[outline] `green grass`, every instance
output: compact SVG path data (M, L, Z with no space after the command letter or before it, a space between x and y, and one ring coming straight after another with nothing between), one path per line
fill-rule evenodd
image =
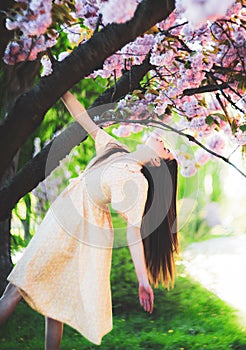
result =
M241 350L246 350L246 334L241 328L237 321L236 312L215 296L188 278L181 276L177 278L175 288L169 291L161 290L155 290L155 308L152 315L144 313L138 304L137 295L137 288L130 291L128 297L133 301L131 309L123 312L114 309L114 329L103 338L101 349L116 350L137 349L145 350L149 349L182 350L203 350L226 350L230 349ZM44 318L32 310L23 302L19 304L13 315L0 331L0 350L24 350L29 349L36 350L43 349L44 337ZM67 350L98 349L98 346L92 344L75 331L66 325L60 350Z

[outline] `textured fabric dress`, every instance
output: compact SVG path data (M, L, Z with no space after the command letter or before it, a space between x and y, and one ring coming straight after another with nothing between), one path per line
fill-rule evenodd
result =
M111 259L113 243L113 232L108 203L128 221L128 225L140 226L146 200L148 187L147 181L141 172L141 166L136 162L129 161L127 154L118 152L102 162L98 165L92 166L94 159L90 162L85 171L79 175L76 179L72 179L69 185L58 197L51 206L34 236L20 259L8 277L8 280L18 288L23 297L32 308L44 315L67 324L77 330L85 337L92 342L99 345L103 336L112 329L112 313L110 279ZM112 137L101 130L97 132L95 143L96 149L96 158L102 154L115 143L120 144Z

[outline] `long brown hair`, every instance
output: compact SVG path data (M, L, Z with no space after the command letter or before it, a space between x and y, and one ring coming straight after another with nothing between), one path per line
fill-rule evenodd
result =
M174 252L178 253L177 217L176 206L177 184L177 160L161 160L161 167L143 167L142 171L149 183L148 192L143 219L142 218L141 232L144 248L145 257L147 269L150 281L156 288L160 282L169 289L170 282L173 287L175 270Z
M148 182L148 191L143 218L141 225L141 233L144 249L146 265L149 279L156 288L160 282L169 289L170 282L173 287L175 270L174 252L178 253L177 215L176 210L177 180L177 160L161 160L161 164L159 167L145 166L141 169ZM117 152L124 153L130 153L126 149L122 148L117 144L115 144L96 159L92 166L98 164Z
M107 150L101 155L100 156L95 158L95 160L91 165L91 166L95 166L97 164L102 162L112 155L118 152L121 153L130 153L130 152L122 147L116 143L111 142L111 147Z

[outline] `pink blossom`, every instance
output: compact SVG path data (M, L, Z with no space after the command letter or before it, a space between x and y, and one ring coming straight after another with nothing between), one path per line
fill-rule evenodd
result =
M238 129L238 130L234 135L232 138L233 142L237 144L238 145L242 145L240 146L246 145L246 134L245 130L244 132L240 129Z
M4 57L4 62L11 65L15 64L15 63L27 60L36 60L38 53L44 51L48 47L54 46L57 41L51 38L46 39L42 34L40 37L34 38L22 36L18 42L14 41L9 42L5 50Z
M82 29L80 25L78 24L74 24L76 25L68 26L61 26L63 30L63 32L67 34L68 40L73 44L78 44L79 41L81 36Z
M111 22L121 23L125 22L129 20L133 17L135 11L138 4L138 0L129 0L125 2L121 1L113 0L109 0L106 2L104 2L100 8L100 11L102 15L104 24L113 23Z
M242 3L240 2L234 1L233 5L227 9L226 14L226 18L237 15L238 13L240 16L242 9Z
M223 24L219 24L215 22L215 24L214 22L210 28L213 36L218 40L222 41L226 39L227 37L226 28L222 28L225 26Z
M75 3L75 16L78 18L84 18L84 25L88 27L89 28L94 29L98 16L99 7L100 3L103 3L103 1L91 0L76 0Z
M154 112L159 116L165 114L166 109L167 105L167 101L162 102L164 103L159 104L154 108Z
M213 130L206 122L206 117L202 117L204 116L200 117L196 117L191 120L190 124L190 128L191 130L199 132L199 135L202 136L209 134Z
M58 57L58 61L63 61L68 55L69 57L70 52L66 51L65 52L61 52Z
M125 99L121 99L118 103L117 105L118 109L125 109L123 108L127 107L127 97L126 95Z
M131 126L129 125L121 125L117 128L114 128L112 131L112 133L118 137L128 137L131 133Z
M157 26L159 28L162 30L166 30L168 29L176 23L177 17L177 11L173 11L164 21L158 23Z
M131 42L122 48L120 52L123 56L122 55L123 59L127 59L131 58L131 64L141 64L147 54L151 49L154 43L154 36L149 34L145 34L143 37L139 37L133 42Z
M195 175L197 171L197 169L196 164L194 160L185 160L180 163L180 172L182 176L186 177L190 177Z
M201 112L201 106L198 105L198 103L197 99L194 98L190 99L192 98L188 99L183 103L183 109L187 116L189 117L193 117L200 114ZM194 118L190 126L191 128L195 128L196 126L204 124L203 120L205 119L203 118Z
M143 130L143 126L140 124L132 124L130 130L131 132L136 133L137 133Z
M192 41L190 40L194 39L195 33L195 31L193 27L188 23L182 27L181 34L182 35L185 37L186 41Z
M151 93L146 93L144 97L147 102L149 103L154 101L156 97L157 96Z
M173 50L169 49L171 50L169 50L162 54L155 52L157 51L152 51L152 53L150 59L150 63L156 66L168 66L173 63L174 58L174 54Z
M97 0L75 0L75 6L76 16L79 17L83 18L84 17L88 18L91 17L96 17L99 8L98 5Z
M43 56L42 57L40 61L42 65L43 69L42 74L41 72L41 76L47 76L51 74L52 74L52 64L49 58L45 55Z
M209 148L217 153L221 154L225 146L225 142L223 137L218 133L212 135L207 139L207 143L206 141L208 148Z
M236 28L236 31L233 31L232 34L232 38L234 41L234 45L235 43L236 47L241 48L245 46L246 46L246 40L245 35L246 37L246 33L245 29L241 28Z
M121 54L114 54L106 59L104 63L103 68L93 72L90 76L91 77L95 78L96 76L100 76L104 78L108 78L112 76L116 75L116 78L120 77L122 74L122 70L124 67L124 60Z
M204 165L210 158L210 156L208 152L201 148L199 148L195 153L195 158L196 162L200 165Z
M145 119L148 115L149 117L148 105L148 101L147 101L144 99L136 101L132 104L131 103L130 110L131 115L130 119Z
M228 8L233 4L235 0L227 0L216 2L213 0L182 0L182 6L185 10L184 15L189 21L193 26L198 27L205 23L207 20L214 21L219 18L225 15ZM180 0L176 5L176 6L181 4ZM181 12L184 9L180 8Z
M52 0L45 0L41 2L36 0L30 0L27 7L22 9L16 14L14 18L13 17L6 19L6 26L8 30L18 29L26 36L30 35L31 36L39 35L44 34L49 26L51 25L52 21L51 11L52 7ZM21 2L23 1L18 1Z

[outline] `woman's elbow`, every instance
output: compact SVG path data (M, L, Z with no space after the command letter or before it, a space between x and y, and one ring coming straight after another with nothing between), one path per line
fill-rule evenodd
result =
M128 223L127 232L127 239L128 245L136 244L137 243L141 241L141 237L140 228L136 226L130 225Z

